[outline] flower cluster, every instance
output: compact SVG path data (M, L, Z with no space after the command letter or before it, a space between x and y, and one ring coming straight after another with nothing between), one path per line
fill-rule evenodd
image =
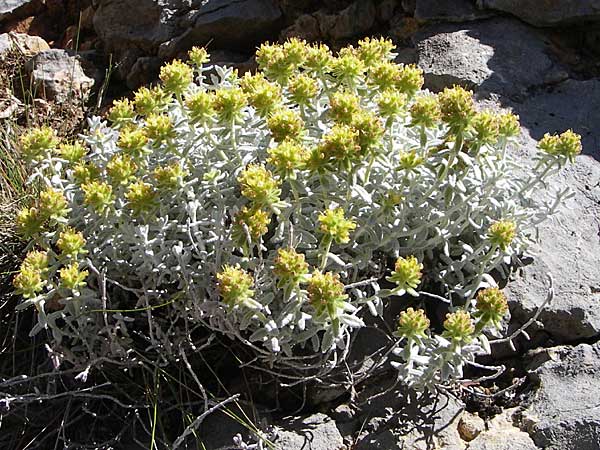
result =
M536 168L524 175L513 151L520 129L518 117L508 112L478 111L470 91L454 86L436 94L423 90L423 72L416 66L395 64L394 45L388 40L367 38L334 54L327 46L292 39L282 44L263 44L257 52L258 74L239 76L232 68L212 66L206 49L192 48L188 62L175 60L160 69L160 86L139 88L131 100L116 100L105 119L91 118L89 132L78 141L61 143L50 128L31 129L19 140L23 156L34 165L32 179L42 186L40 194L16 219L19 230L32 244L14 283L15 288L39 313L33 334L47 328L58 354L76 363L98 357L124 355L141 341L162 362L174 359L172 349L195 338L191 330L206 328L237 340L271 368L319 378L344 360L350 349L352 330L364 326L363 314L382 315L389 301L410 302L400 315L396 335L406 381L428 387L445 377L458 376L470 347L485 344L483 330L499 326L507 310L505 297L490 284L490 271L506 275L510 260L526 248L540 219L552 213L566 193L550 193L557 201L539 202L533 194L553 173L582 151L580 137L571 131L542 138ZM449 302L450 312L438 334L430 325L423 300L427 296ZM102 315L102 309L121 312ZM129 339L132 329L140 339Z

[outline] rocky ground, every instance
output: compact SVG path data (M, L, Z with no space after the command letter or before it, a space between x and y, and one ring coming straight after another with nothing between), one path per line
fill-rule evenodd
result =
M17 51L21 79L25 80L35 98L25 98L12 83L0 86L0 121L20 121L29 103L51 109L65 103L78 105L78 110L100 110L109 98L155 80L161 62L184 55L191 46L208 44L214 62L233 64L243 71L255 66L250 54L262 40L299 36L311 41L322 40L336 48L370 34L390 36L399 46L398 62L415 63L425 71L426 87L436 91L456 83L473 89L482 104L511 109L522 117L521 155L525 168L542 134L571 128L583 136L584 154L549 185L552 190L568 186L576 193L540 231L540 243L533 250L536 258L525 260L507 285L513 329L526 322L545 299L549 287L546 273L553 275L555 296L530 329L531 340L518 339L516 353L508 348L495 349L492 362L508 366L507 374L496 386L463 384L454 391L419 398L398 389L376 396L394 381L384 372L359 383L352 396L343 391L311 394L311 411L280 418L262 411L259 402L252 405L256 420L264 425L279 449L357 449L582 450L600 449L600 172L600 3L595 0L324 0L45 0L6 0L0 3L0 60L6 68ZM208 449L232 449L232 435L248 433L237 422L215 414L204 423ZM514 384L518 387L494 399L484 397L486 393ZM366 328L358 341L373 342L373 330Z

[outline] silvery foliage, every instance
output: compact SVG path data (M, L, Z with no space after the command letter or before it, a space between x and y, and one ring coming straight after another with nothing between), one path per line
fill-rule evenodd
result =
M319 377L345 359L349 348L351 331L364 325L362 314L382 315L385 301L403 301L379 283L389 271L390 261L399 256L414 255L425 264L425 277L438 287L444 299L453 304L469 303L478 289L495 283L488 273L494 269L504 270L514 256L524 251L536 224L552 213L565 192L555 194L556 202L547 204L532 199L532 192L561 165L553 156L540 156L538 170L524 174L510 152L517 142L504 140L494 146L484 145L475 156L446 144L447 128L442 124L425 130L426 144L422 146L420 130L409 126L410 115L400 116L387 127L382 146L371 166L366 163L353 173L331 172L321 176L304 171L282 184L282 207L265 239L245 253L232 240L232 218L247 202L240 194L237 176L248 163L266 161L267 150L273 143L265 123L250 106L245 108L242 120L233 126L216 122L207 127L189 124L182 103L175 97L165 110L176 125L177 138L167 144L149 146L145 158L149 172L175 156L187 159L189 174L179 192L160 192L160 204L151 220L134 219L127 211L122 189L117 191L115 208L102 216L83 206L82 193L71 172L57 157L41 162L33 177L64 191L71 205L70 225L82 231L87 239L89 282L78 297L63 300L64 309L43 312L52 292L24 303L38 305L39 321L32 334L49 327L62 358L77 361L128 355L136 335L163 360L169 360L181 344L194 344L193 337L198 330L211 329L249 346L264 363ZM291 246L304 253L312 267L319 267L322 250L317 214L331 206L339 206L358 224L348 244L333 244L327 256L326 270L341 274L349 297L339 314L342 327L336 336L330 321L317 319L304 289L296 289L285 302L271 271L277 248ZM424 376L432 355L440 353L453 364L442 367L441 379L459 375L464 360L474 355L473 348L454 348L439 336L425 341L417 353L409 344L402 352L407 379ZM214 276L226 264L238 264L254 275L256 308L228 308L220 301ZM102 169L118 151L119 129L94 116L84 139L91 150L85 158ZM301 112L307 132L303 143L310 149L332 125L327 116L329 99L323 88L311 107ZM485 235L491 223L500 219L514 221L520 233L505 252L492 246ZM236 82L230 68L206 67L215 74L201 77L189 89L226 89ZM399 169L400 152L415 150L426 162L411 170ZM376 109L374 90L364 85L358 88L363 108ZM463 165L463 170L442 173L448 161ZM401 202L389 202L390 195L401 194Z

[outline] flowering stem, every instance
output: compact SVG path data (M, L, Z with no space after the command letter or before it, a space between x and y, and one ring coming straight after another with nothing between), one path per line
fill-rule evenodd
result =
M324 251L321 257L320 268L322 272L325 268L327 264L328 255L331 248L332 243L332 239L329 235L323 238L322 246L324 250Z

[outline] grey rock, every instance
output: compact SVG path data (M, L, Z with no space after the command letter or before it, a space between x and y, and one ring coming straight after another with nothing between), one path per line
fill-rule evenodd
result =
M366 33L375 23L377 15L377 9L374 0L358 0L337 14L325 14L321 12L315 14L319 22L322 36L329 39L338 40L346 39Z
M2 0L0 3L0 22L18 19L32 15L39 11L43 6L43 2L40 0Z
M255 441L252 431L256 427L259 429L266 429L270 420L270 416L261 409L260 405L242 401L228 404L224 410L215 412L207 416L198 429L196 435L199 437L190 436L188 448L200 448L208 450L228 450L237 449L238 447L234 445L234 437L239 434L245 442L251 442ZM181 448L187 448L183 444ZM199 446L198 440L202 443Z
M345 448L343 438L334 421L326 415L321 413L302 418L290 418L282 420L273 431L275 448L278 450L302 449L307 450L342 450Z
M469 443L468 450L537 450L538 448L528 434L514 425L513 414L517 408L511 410L507 410L496 416L488 423L488 429L482 432L473 440Z
M550 189L571 188L576 195L562 205L555 216L540 225L539 243L532 248L535 258L532 264L525 266L506 288L509 299L513 320L516 324L523 323L531 316L546 297L547 287L546 273L551 273L555 283L555 299L542 312L540 319L544 331L557 343L564 343L600 335L600 267L597 262L600 249L600 155L599 147L600 135L595 124L600 123L600 80L578 81L570 80L555 87L552 91L538 94L522 104L512 104L515 111L521 116L523 125L535 139L541 138L544 132L563 131L569 127L583 135L584 154L576 158L575 164L570 164L549 182ZM525 135L523 142L524 160L530 159L536 150L536 142Z
M600 0L478 0L478 3L481 8L487 8L501 11L512 14L533 25L542 27L549 26L570 25L593 20L600 20Z
M497 93L516 98L523 97L531 87L558 81L566 76L564 70L547 56L547 45L542 34L516 20L507 18L498 18L463 24L445 24L428 27L415 35L413 39L417 48L419 66L424 70L426 86L434 90L440 90L447 86L457 84L477 90L481 93Z
M135 65L140 58L158 58L159 63L175 57L185 57L186 52L194 45L204 45L210 42L210 48L217 48L242 51L251 50L260 42L276 35L283 15L275 0L209 0L205 1L189 0L100 0L93 19L94 27L106 50L117 57L119 74L132 88L157 75L156 70L147 73L146 69L157 67L156 60L146 59Z
M380 382L361 393L361 397L368 399L357 415L358 422L362 431L357 437L356 450L396 450L405 449L424 450L434 448L442 448L446 450L465 450L465 443L460 437L458 430L458 424L465 406L459 401L443 394L438 394L430 397L426 396L417 397L403 389L395 389L383 395L376 397L376 393L382 391L386 386L382 386ZM393 381L391 377L382 376L381 379Z
M458 424L458 430L460 435L463 440L467 441L471 441L477 437L481 432L485 430L485 422L478 415L466 412L462 416Z
M18 50L22 54L28 57L31 57L42 51L51 49L48 44L44 39L37 36L31 36L26 34L10 32L11 33L6 33L0 34L0 59L7 53L14 49Z
M421 22L441 21L446 22L458 22L476 20L489 17L494 14L492 12L478 9L474 1L470 0L449 0L445 1L433 0L417 0L414 11L414 17Z
M32 83L37 96L61 102L72 100L85 101L95 81L86 75L83 69L79 58L64 50L56 49L52 49L41 52L31 59L25 65L25 69L31 78Z
M600 403L598 395L600 391L600 343L594 345L582 344L575 347L557 347L548 349L534 358L529 367L531 379L537 384L537 389L528 402L527 408L523 415L524 424L528 425L528 430L537 445L547 450L598 450L600 446Z
M256 44L269 37L277 34L279 24L282 18L282 12L274 0L213 0L203 3L200 8L189 13L190 25L183 33L160 47L159 54L160 58L169 58L175 56L182 51L186 51L194 45L204 45L210 42L211 46L233 50L245 50L252 49Z

